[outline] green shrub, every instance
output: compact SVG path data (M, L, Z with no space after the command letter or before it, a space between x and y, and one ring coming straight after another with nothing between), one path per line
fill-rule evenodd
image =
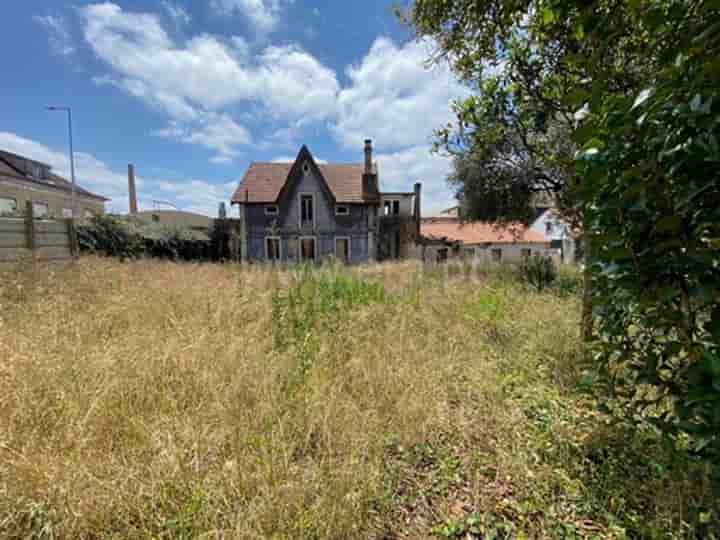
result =
M557 277L557 271L552 258L541 256L537 254L532 257L527 258L520 266L520 274L523 281L529 284L537 290L542 291L553 283Z
M205 260L211 257L210 241L208 238L200 237L192 230L153 224L147 225L139 225L115 216L108 215L94 217L88 221L77 225L78 241L81 251L106 256L118 257L122 259L146 256L176 260Z
M101 255L118 257L122 259L140 256L145 251L141 238L126 221L110 215L96 216L76 226L79 248L83 251Z

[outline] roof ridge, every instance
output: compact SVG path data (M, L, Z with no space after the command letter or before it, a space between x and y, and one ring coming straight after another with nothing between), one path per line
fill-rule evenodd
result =
M293 161L251 161L250 164L253 165L292 165L296 162ZM319 166L336 165L359 166L364 166L363 162L318 162L316 159L316 164Z

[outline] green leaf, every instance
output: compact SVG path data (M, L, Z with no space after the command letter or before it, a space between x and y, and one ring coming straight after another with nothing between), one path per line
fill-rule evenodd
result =
M556 17L554 12L551 8L546 6L542 10L541 14L543 23L548 25L552 23L555 19Z

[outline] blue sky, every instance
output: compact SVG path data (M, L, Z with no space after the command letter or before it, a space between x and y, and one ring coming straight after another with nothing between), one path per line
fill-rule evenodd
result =
M307 144L317 159L329 161L362 161L362 139L372 137L383 190L411 190L414 181L424 182L424 209L434 211L452 204L452 194L446 187L447 159L429 153L433 129L450 120L449 102L465 92L445 65L429 67L426 62L433 44L416 42L394 17L391 0L117 0L113 2L24 1L4 4L4 30L0 35L2 85L0 89L0 148L48 162L61 174L68 174L66 123L62 114L45 111L45 105L69 105L73 108L76 166L80 184L112 199L108 210L127 211L126 163L134 163L138 174L140 207L153 208L153 200L169 201L182 208L214 215L219 201L226 201L251 161L292 160L302 144Z

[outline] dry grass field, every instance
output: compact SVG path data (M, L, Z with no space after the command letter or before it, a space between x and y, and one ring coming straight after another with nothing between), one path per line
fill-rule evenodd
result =
M710 538L717 513L704 469L663 447L653 432L632 432L597 412L591 399L579 390L578 296L553 290L535 294L501 272L451 276L421 272L412 262L363 268L280 271L249 267L85 258L69 267L10 270L0 274L0 538L285 538L289 539L414 538Z

